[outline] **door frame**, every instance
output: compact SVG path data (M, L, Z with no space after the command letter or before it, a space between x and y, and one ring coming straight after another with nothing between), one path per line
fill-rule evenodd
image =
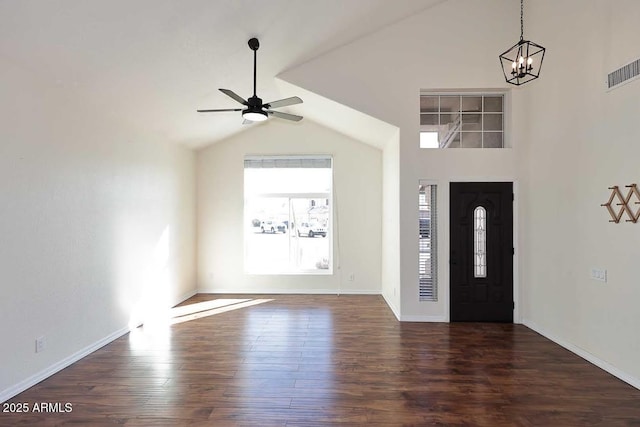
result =
M445 306L445 314L446 322L451 322L450 315L450 266L449 262L450 250L450 225L449 221L450 213L450 183L455 182L512 182L514 195L513 206L513 245L515 252L513 259L513 298L514 302L513 321L514 325L523 323L521 312L519 269L520 252L521 252L519 225L519 181L514 177L499 177L483 176L481 177L456 177L445 181L445 185L442 186L445 193L443 199L443 203L439 204L439 208L438 216L443 219L447 217L447 224L442 224L442 219L440 223L443 227L438 227L442 237L439 241L440 245L438 252L442 257L442 262L439 263L441 269L444 273L444 279L441 288Z

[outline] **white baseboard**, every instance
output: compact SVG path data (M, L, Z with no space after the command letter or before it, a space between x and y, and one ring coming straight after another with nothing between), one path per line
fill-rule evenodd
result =
M7 400L28 389L74 363L129 332L129 328L125 327L82 349L58 362L22 381L17 384L6 389L0 392L0 402L4 402Z
M407 322L427 322L438 323L447 322L446 317L442 316L435 316L413 315L401 315L398 309L384 293L382 295L385 301L391 310L394 314L398 321Z
M183 302L199 293L197 289L193 289L180 296L176 302L172 305L172 307Z
M583 349L560 338L554 335L549 333L541 328L533 322L523 318L523 324L543 336L579 356L614 376L634 387L640 390L640 379L634 377L626 373L605 361Z
M400 321L401 320L400 315L400 313L398 309L384 293L382 293L382 295L386 303L393 313L398 321Z
M297 289L293 290L289 289L271 289L267 288L258 290L254 289L243 289L207 288L200 288L196 293L223 294L251 294L266 295L275 294L292 295L296 294L313 295L313 294L320 295L379 295L381 294L380 290L362 290L340 289Z
M74 363L126 334L131 330L128 326L120 329L71 355L16 384L4 390L0 391L0 403L4 402L19 394ZM173 305L176 305L188 299L197 294L197 290L192 290L179 297L179 300Z
M406 316L401 316L401 321L406 322L426 322L439 323L448 322L444 316L433 316L413 315Z

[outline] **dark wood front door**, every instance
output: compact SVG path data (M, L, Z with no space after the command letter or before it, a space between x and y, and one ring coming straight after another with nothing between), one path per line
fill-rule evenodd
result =
M509 182L499 182L485 183L450 183L450 318L451 322L462 321L489 322L513 322L513 185Z

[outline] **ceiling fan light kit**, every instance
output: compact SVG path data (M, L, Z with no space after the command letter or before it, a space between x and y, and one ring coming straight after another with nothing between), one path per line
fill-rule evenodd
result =
M287 120L299 122L303 117L302 116L280 112L271 109L292 105L299 104L303 102L299 97L291 97L263 104L262 99L256 95L257 51L259 48L259 42L257 38L251 38L248 42L249 47L254 53L253 86L253 95L246 100L229 89L218 89L223 93L247 108L223 109L199 109L197 112L205 113L210 112L218 112L241 111L244 123L259 122L267 120L269 116L273 116Z
M244 110L242 114L244 119L247 120L254 122L258 122L267 120L268 117L266 112L259 110L252 111L247 109L248 110Z

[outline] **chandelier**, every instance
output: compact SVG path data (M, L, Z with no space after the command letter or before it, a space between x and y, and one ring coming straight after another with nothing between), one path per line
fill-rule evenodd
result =
M521 24L521 29L520 40L510 48L499 56L504 75L506 82L518 86L526 83L539 77L540 72L545 52L545 48L533 42L524 39L523 0L521 0L520 18Z

